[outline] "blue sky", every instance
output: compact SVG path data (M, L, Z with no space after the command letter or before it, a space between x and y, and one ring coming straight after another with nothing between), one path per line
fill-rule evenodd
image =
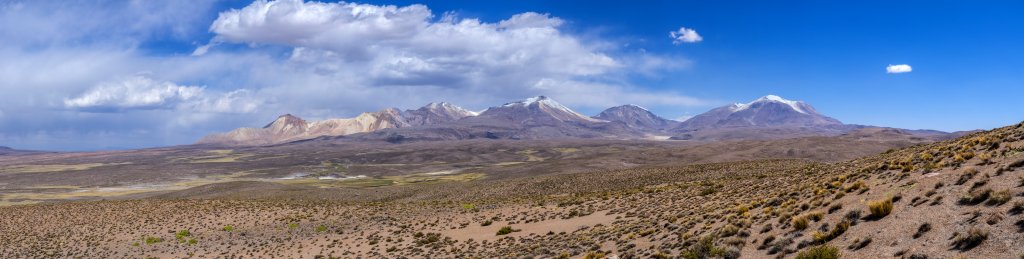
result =
M1024 3L1013 1L852 1L787 1L784 6L765 1L658 1L636 2L589 1L374 1L343 3L219 1L7 1L0 4L0 77L0 146L52 150L120 149L188 144L209 133L245 126L259 126L286 112L310 119L351 116L388 107L415 108L432 101L448 101L476 110L535 95L547 95L588 115L608 107L628 103L643 105L665 118L681 118L734 102L746 102L769 93L808 102L823 113L847 123L949 131L999 127L1024 120L1019 98L1024 95L1024 16ZM683 28L699 33L700 41L674 43L670 33ZM886 73L887 65L909 64L911 73Z

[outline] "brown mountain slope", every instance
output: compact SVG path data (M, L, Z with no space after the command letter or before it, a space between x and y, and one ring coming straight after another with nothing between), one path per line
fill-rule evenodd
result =
M189 191L204 199L188 200L189 192L177 192L156 200L111 201L0 207L0 255L7 257L55 256L118 257L175 257L216 252L225 254L276 257L516 257L723 258L791 258L814 251L833 250L846 258L910 257L915 258L1019 258L1024 252L1024 181L1024 123L951 140L909 147L846 162L824 163L799 160L762 160L692 165L648 165L618 170L598 169L576 172L550 172L541 168L519 177L494 177L480 171L427 173L391 178L333 181L309 179L268 184L264 181L232 182L197 187ZM623 149L611 145L608 154L629 153L638 158L675 157L679 150ZM388 157L405 155L419 158L423 167L448 152L432 152L433 156L420 156L392 149L384 156L361 156L382 166ZM530 164L554 154L536 148L507 150ZM556 149L566 162L581 151ZM381 180L392 181L393 185L378 185Z

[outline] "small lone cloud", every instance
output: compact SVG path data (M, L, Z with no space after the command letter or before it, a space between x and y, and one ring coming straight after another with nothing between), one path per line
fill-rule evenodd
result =
M902 64L894 65L890 64L886 68L887 73L891 74L906 73L913 71L911 66L906 64Z
M678 45L685 43L694 43L702 41L703 39L695 30L688 28L684 27L680 27L677 31L672 31L669 35L673 40L673 44Z

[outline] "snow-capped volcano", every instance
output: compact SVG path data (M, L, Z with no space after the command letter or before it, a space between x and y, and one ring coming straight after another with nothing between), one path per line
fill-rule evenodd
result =
M415 110L408 110L403 113L403 116L410 125L427 125L454 121L462 118L479 115L477 113L446 102L434 102Z
M602 120L591 118L574 111L550 98L543 96L537 96L520 101L508 103L498 107L493 107L486 110L479 115L482 116L493 116L506 117L514 120L535 119L539 117L549 117L560 121L573 122L602 122Z
M678 128L687 130L707 128L740 127L807 127L843 125L840 121L820 114L811 106L803 102L790 100L774 95L768 95L747 103L741 103L720 107L694 117L685 121Z
M788 105L792 109L800 113L807 114L809 113L804 109L804 106L809 106L802 102L789 100L775 95L767 95L751 102L744 104L738 103L733 105L732 112L737 112L745 110L756 104L763 103L780 103Z

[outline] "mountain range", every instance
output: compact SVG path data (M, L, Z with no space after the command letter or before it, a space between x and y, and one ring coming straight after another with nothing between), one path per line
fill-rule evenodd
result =
M885 133L889 136L947 139L955 135L946 132L896 129L884 130L871 130L879 127L846 124L820 113L806 102L789 100L773 95L768 95L747 103L738 103L719 107L681 122L663 118L638 105L625 105L609 108L592 117L581 114L544 95L489 108L481 113L473 112L450 103L432 103L418 109L401 111L397 107L364 113L354 118L329 119L311 122L289 114L283 115L262 128L240 128L224 133L215 133L202 138L197 144L241 146L266 145L323 138L366 140L382 140L392 142L471 139L548 139L571 138L695 140L699 141L776 139L811 136L836 136L846 134L868 135Z

